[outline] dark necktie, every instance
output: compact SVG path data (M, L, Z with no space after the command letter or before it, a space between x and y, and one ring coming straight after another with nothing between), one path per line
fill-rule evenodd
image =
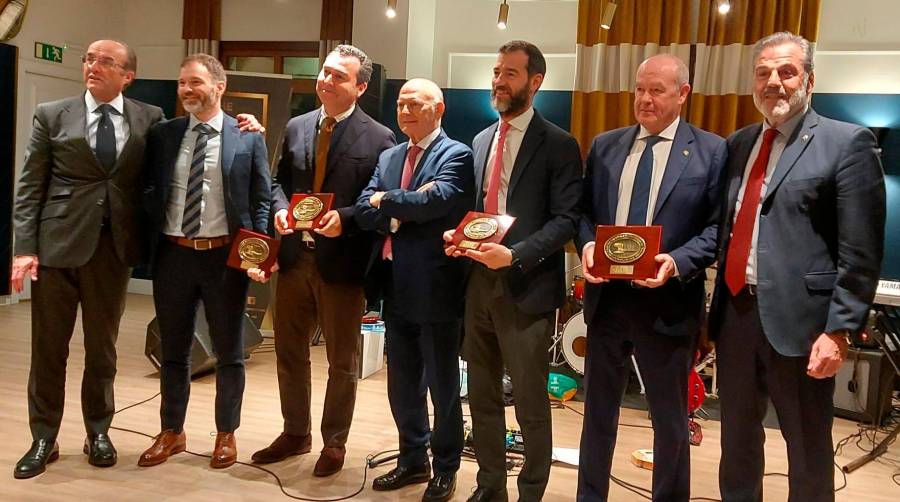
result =
M733 226L731 239L728 248L724 274L726 284L731 294L737 296L746 284L746 270L749 258L753 233L757 217L757 212L761 196L761 192L766 173L773 142L778 133L778 129L770 128L765 131L759 153L751 168L744 191L740 208Z
M313 193L321 192L327 166L327 159L333 130L337 122L334 118L326 116L320 126L316 144L315 167L313 189Z
M105 169L109 170L114 166L116 159L116 140L115 129L110 116L116 110L110 105L105 103L100 105L97 109L101 114L97 129L95 151L98 160Z
M182 231L186 238L195 239L200 230L201 226L201 216L203 193L203 181L205 168L206 148L209 137L216 133L209 125L201 123L196 125L193 129L197 132L197 136L189 171L185 199L182 226Z
M634 180L631 196L627 221L627 225L646 225L653 169L653 146L664 138L657 136L649 136L644 138L645 144L644 150L639 160Z

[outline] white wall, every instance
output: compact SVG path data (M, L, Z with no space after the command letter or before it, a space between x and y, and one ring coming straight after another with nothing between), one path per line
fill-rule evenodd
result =
M354 0L354 11L352 43L364 51L376 62L383 65L389 79L404 79L407 75L407 43L409 20L409 0L398 0L397 16L391 20L385 16L386 1L376 0Z
M816 57L816 93L855 93L900 94L900 31L897 26L900 3L895 0L823 0Z

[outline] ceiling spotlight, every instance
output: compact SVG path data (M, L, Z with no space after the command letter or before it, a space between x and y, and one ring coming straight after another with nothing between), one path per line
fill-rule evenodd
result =
M387 6L385 14L389 18L396 18L396 11L398 0L387 0Z
M608 0L608 1L603 10L600 26L603 29L609 30L617 7L616 0Z
M731 8L729 0L718 0L718 12L723 15L729 13Z
M497 25L499 29L504 30L507 28L509 8L509 5L507 4L507 0L503 0L503 2L500 7Z

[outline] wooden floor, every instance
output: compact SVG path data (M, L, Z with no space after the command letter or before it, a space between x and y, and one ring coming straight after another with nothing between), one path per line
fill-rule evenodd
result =
M30 444L25 393L29 366L30 304L24 303L0 308L0 465L7 471L0 474L0 500L139 500L162 499L195 500L286 500L272 475L241 464L224 470L211 470L207 459L182 453L160 466L145 469L136 467L137 457L152 441L135 434L114 430L110 433L119 453L119 464L103 470L89 466L81 451L84 434L79 401L83 354L81 330L77 330L72 340L65 414L59 437L62 457L42 475L29 480L13 480L13 466ZM389 501L418 500L424 488L423 484L388 493L371 491L371 479L390 470L390 463L368 471L364 468L367 455L397 447L396 431L389 412L386 391L386 371L382 371L361 382L344 471L324 480L311 474L322 441L316 432L313 454L293 458L272 467L292 495L314 499L332 499L348 495L365 486L355 500ZM273 353L256 353L248 362L242 424L236 435L240 460L247 461L252 452L267 445L282 429ZM159 389L158 374L143 354L145 327L154 314L150 297L131 295L122 323L118 344L119 361L115 392L118 409L153 396ZM870 464L847 477L847 487L837 494L840 501L900 501L900 488L891 481L895 466L881 461ZM186 427L189 450L207 455L212 451L214 378L209 376L194 382ZM692 448L692 496L718 498L719 423L703 422L705 438L701 446ZM630 465L630 451L651 446L652 436L648 429L620 427L613 475L633 484L649 488L652 473ZM158 398L117 415L112 425L153 434L158 433ZM578 448L582 417L569 409L553 410L554 446ZM554 463L545 501L574 501L578 470ZM324 347L313 347L313 423L319 422L327 367L324 361ZM766 446L768 472L787 472L784 444L779 432L769 430ZM473 487L477 464L464 459L458 478L457 501L465 500ZM787 479L771 475L765 479L766 500L787 500ZM636 501L644 498L613 484L609 498L614 501ZM644 412L622 409L622 423L648 425ZM838 418L834 432L835 440L856 431L855 424ZM862 453L852 444L837 461L842 465ZM900 446L894 445L888 453L894 459L900 457ZM514 479L510 479L511 498L515 493ZM837 487L843 482L840 473L836 472ZM509 424L514 424L513 413L508 409Z

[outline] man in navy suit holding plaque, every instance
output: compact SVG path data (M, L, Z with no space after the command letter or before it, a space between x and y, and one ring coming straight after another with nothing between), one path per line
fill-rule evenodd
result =
M219 60L205 54L187 56L182 63L178 84L179 99L190 115L158 124L151 129L147 145L145 200L154 234L153 273L154 300L159 324L163 360L160 371L161 403L161 433L139 459L138 465L147 467L160 464L187 447L184 429L190 386L190 356L198 302L202 300L217 361L215 417L217 434L210 464L212 468L225 468L235 463L237 455L234 432L239 425L244 382L242 323L248 280L247 273L226 266L231 242L241 227L261 233L267 230L271 199L269 167L264 139L260 133L241 133L235 119L223 113L220 100L226 89L226 73Z
M625 363L633 351L645 383L654 431L653 501L688 501L690 486L690 471L687 393L688 378L704 313L704 291L705 269L714 259L718 211L719 177L726 158L725 140L687 124L678 117L690 91L688 67L675 56L662 54L646 59L637 69L634 108L637 125L603 133L594 139L587 161L583 198L583 214L576 242L582 253L582 269L587 282L585 312L588 344L585 365L585 414L580 451L578 501L607 500L621 398L627 376ZM656 276L643 280L604 280L591 274L595 249L595 225L662 225L661 253L653 257L659 266Z

